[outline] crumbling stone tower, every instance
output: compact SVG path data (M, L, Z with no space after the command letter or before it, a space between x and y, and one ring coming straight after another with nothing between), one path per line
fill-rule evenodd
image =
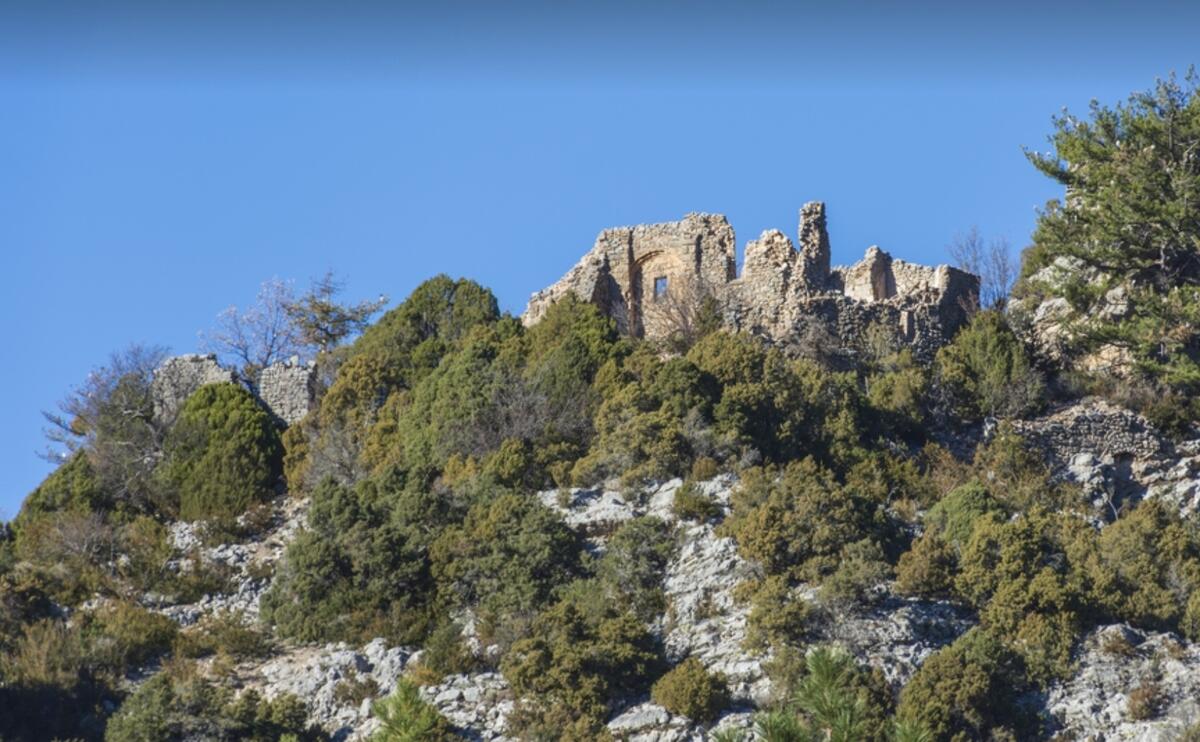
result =
M601 233L591 250L559 282L534 294L522 318L527 325L537 322L553 302L570 292L593 303L614 318L622 331L636 337L660 337L672 331L646 309L680 286L702 287L702 294L718 300L727 326L786 344L823 343L830 339L844 347L852 347L874 326L882 327L924 359L930 359L978 307L979 277L945 265L930 268L896 259L873 245L860 262L848 267L831 267L825 204L811 201L801 208L797 250L789 238L778 230L769 230L746 244L742 276L736 274L736 243L732 228L724 216L692 213L679 222L608 229Z

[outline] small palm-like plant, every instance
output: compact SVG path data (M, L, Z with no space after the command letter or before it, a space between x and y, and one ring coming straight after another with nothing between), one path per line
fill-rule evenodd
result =
M385 699L374 704L372 713L381 723L381 727L372 737L372 742L432 742L452 739L448 723L433 706L421 699L417 686L408 679L401 679L393 693Z
M754 729L756 737L764 742L815 742L814 737L809 733L795 716L783 711L771 711L757 715Z
M794 701L797 708L801 710L811 719L814 730L821 738L833 742L855 742L864 738L866 732L867 716L866 701L852 688L852 679L855 668L853 657L843 651L822 647L811 651L806 658L807 675L797 688Z

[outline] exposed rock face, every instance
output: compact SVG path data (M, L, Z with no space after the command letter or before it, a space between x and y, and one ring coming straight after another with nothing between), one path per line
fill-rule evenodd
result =
M489 672L469 675L455 675L447 677L439 684L422 688L420 693L424 699L438 709L440 713L458 729L464 738L486 742L494 740L508 740L504 733L508 716L514 709L514 695L501 675Z
M1080 277L1087 283L1099 282L1101 277L1097 270L1074 258L1060 256L1051 263L1019 281L1014 299L1009 306L1010 321L1044 363L1065 368L1073 368L1092 373L1123 376L1133 369L1132 357L1127 348L1107 344L1082 353L1077 343L1090 329L1127 318L1132 309L1126 287L1119 285L1108 290L1103 298L1086 313L1077 311L1063 295L1067 277Z
M1200 648L1181 643L1170 634L1140 631L1121 624L1096 629L1085 640L1077 658L1079 670L1073 677L1050 688L1046 702L1047 714L1062 732L1062 737L1087 742L1113 742L1124 739L1154 742L1179 739L1182 731L1200 720ZM1131 709L1130 698L1140 687L1153 701L1149 718L1138 719Z
M1200 510L1200 439L1175 445L1165 438L1142 416L1101 399L1087 398L1032 420L1012 422L1013 427L1034 449L1042 453L1056 478L1080 484L1085 494L1106 518L1113 515L1112 510L1145 497L1161 498L1185 515Z
M165 604L156 597L146 601L182 626L192 625L205 616L226 612L239 614L247 621L257 620L261 596L270 588L271 578L262 575L280 561L287 546L303 526L308 510L308 500L282 496L273 501L271 521L265 531L251 540L208 546L202 544L198 523L174 522L169 529L169 541L175 556L166 566L173 570L190 569L189 557L193 555L229 574L230 586L227 592L208 594L191 604Z
M301 363L296 357L288 360L271 365L260 372L256 390L259 398L275 417L286 425L294 424L303 418L313 406L316 396L316 366L315 362Z
M371 716L371 703L393 691L410 658L410 651L402 648L388 648L383 639L375 639L357 651L341 643L321 646L293 648L258 665L250 664L241 666L235 671L238 679L245 687L257 688L268 699L287 692L307 702L310 723L318 725L333 735L335 740L366 740L379 725ZM373 684L376 693L355 706L339 698L339 685Z
M979 277L945 266L930 268L897 260L873 246L861 262L846 268L831 268L824 203L812 202L802 207L797 250L783 233L772 229L747 244L742 275L736 276L734 234L725 217L692 213L679 222L605 230L582 260L554 285L534 294L522 319L527 325L537 322L553 302L569 293L591 302L615 318L622 331L638 336L659 337L671 333L670 321L661 317L660 302L709 296L719 301L727 325L785 343L811 337L814 325L846 345L853 345L871 325L881 325L926 359L948 340L978 304Z
M215 383L236 383L238 378L235 372L220 365L215 355L189 354L168 358L155 370L152 385L155 418L168 423L175 419L188 397L202 386Z

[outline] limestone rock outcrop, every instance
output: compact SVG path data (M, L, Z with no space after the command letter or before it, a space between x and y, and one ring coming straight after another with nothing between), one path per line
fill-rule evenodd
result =
M638 337L662 337L672 333L671 312L663 309L664 304L715 299L730 329L749 331L781 343L809 343L817 335L836 338L843 346L854 346L873 324L889 329L897 341L912 347L918 356L928 358L953 335L978 305L979 278L946 265L930 268L895 259L877 247L870 247L863 260L849 267L831 267L824 203L810 202L801 209L797 249L782 231L769 230L747 244L741 276L736 271L736 242L732 228L723 216L691 213L678 222L609 229L601 233L592 249L557 283L533 295L522 318L528 326L538 321L553 302L568 294L593 303L614 319L622 331Z
M1062 738L1091 742L1114 742L1120 740L1159 742L1180 739L1184 731L1200 719L1200 647L1182 643L1170 634L1140 631L1124 625L1112 625L1096 629L1085 639L1076 659L1078 670L1075 675L1050 687L1045 703L1046 713ZM1138 713L1139 698L1146 706Z

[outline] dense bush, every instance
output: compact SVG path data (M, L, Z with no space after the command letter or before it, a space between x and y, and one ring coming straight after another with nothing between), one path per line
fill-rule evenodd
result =
M1009 327L1003 314L994 310L981 311L957 334L952 342L938 351L936 363L938 378L949 394L958 414L968 419L976 419L986 416L1019 417L1041 405L1044 383L1039 373L1035 370L1023 345Z
M820 593L822 601L838 609L845 610L877 602L884 594L876 589L892 577L893 571L878 543L870 539L863 539L848 544L842 548L837 568L825 578Z
M896 589L903 594L932 598L946 597L951 594L957 569L957 553L954 547L942 538L940 531L935 526L929 528L922 536L914 541L910 550L901 555L896 568Z
M972 482L956 488L947 494L927 512L925 522L935 528L944 540L961 549L970 538L975 522L992 512L1002 516L1006 513L1003 505L994 498L987 489L977 482Z
M428 628L433 590L427 553L431 542L450 520L447 501L418 487L405 487L402 478L388 477L378 480L366 480L351 488L328 479L313 492L306 530L302 531L288 548L270 591L262 599L263 618L275 625L282 635L308 641L343 639L364 640L380 635L399 641L416 641Z
M746 645L748 649L762 650L770 647L778 651L788 646L800 646L810 630L811 604L797 596L784 577L775 575L739 587L739 592L745 591L750 593L747 621Z
M167 617L127 602L118 602L104 607L95 613L86 632L92 634L89 654L99 663L119 675L123 675L127 669L138 667L170 649L177 632L177 624Z
M256 624L249 621L239 612L225 611L208 616L196 626L190 627L179 634L175 646L175 651L179 656L194 658L217 654L228 660L237 661L264 657L270 654L274 645L269 635Z
M723 514L723 510L718 502L706 493L691 480L685 482L675 491L672 504L672 513L681 520L694 520L702 523L719 518Z
M878 542L892 539L892 526L881 502L869 488L841 484L826 470L807 458L790 464L776 475L771 471L747 472L732 499L733 515L724 526L736 539L743 555L762 564L770 574L784 574L793 579L820 581L837 570L844 547L864 539L872 539Z
M710 673L698 659L689 657L677 665L655 682L651 690L651 697L654 702L676 715L681 715L698 722L707 723L715 719L728 702L728 693L725 677L719 673Z
M670 527L660 519L652 516L645 516L624 522L608 540L605 551L596 566L595 572L607 598L616 604L626 606L644 620L650 621L665 609L665 600L661 588L661 581L668 562L675 550Z
M236 696L231 690L206 680L193 672L174 673L164 670L140 685L108 722L104 737L107 742L158 742L165 740L207 739L216 740L246 740L256 742L273 742L288 737L298 740L320 740L326 738L324 734L307 728L307 713L304 703L295 697L286 694L267 701L250 689Z
M842 650L817 646L804 657L802 676L794 682L795 691L783 708L756 716L755 731L758 737L767 740L828 740L832 742L847 742L896 740L905 738L895 733L898 729L907 735L912 728L906 725L897 727L891 723L892 696L886 682L878 671L868 671L858 666L853 657Z
M508 622L524 623L550 601L556 589L580 574L581 543L576 533L566 526L558 515L533 498L502 494L472 507L462 524L449 527L432 545L429 552L441 599L446 606L454 608L475 608L488 631L501 631Z
M897 712L901 719L921 723L932 733L934 739L955 742L1010 737L1022 730L1025 722L1016 702L1024 686L1023 669L1019 657L986 631L977 628L970 630L952 644L929 657L901 692Z
M1168 506L1158 500L1146 500L1100 531L1096 539L1095 555L1089 574L1098 601L1110 614L1139 626L1160 630L1175 630L1181 627L1190 637L1199 638L1196 631L1195 595L1200 594L1200 533L1194 523L1182 519Z
M1021 654L1030 677L1042 683L1068 674L1072 647L1091 616L1090 597L1080 573L1082 557L1078 552L1078 544L1086 547L1092 537L1091 527L1074 513L1050 514L1036 509L1011 520L1003 520L992 513L978 522L960 558L961 570L956 580L956 591L979 609L981 624Z
M17 635L8 638L9 649L0 658L0 707L5 710L0 716L0 734L4 739L33 742L49 738L95 738L102 728L104 702L113 699L110 691L96 673L87 656L87 642L79 630L57 620L41 619L24 625Z
M111 505L85 452L80 451L73 454L53 471L43 482L26 497L13 524L18 532L23 524L36 517L60 511L87 512L107 508Z
M600 722L606 715L612 701L644 691L656 675L661 662L659 650L645 627L635 616L608 605L596 616L573 600L565 600L550 607L534 620L530 637L515 642L501 662L501 670L514 690L543 706L560 708L569 718Z
M245 389L233 384L211 384L200 388L188 398L167 438L164 448L165 456L158 472L178 507L179 516L185 520L210 519L233 519L245 512L250 506L269 497L280 480L282 451L277 430L270 416Z

